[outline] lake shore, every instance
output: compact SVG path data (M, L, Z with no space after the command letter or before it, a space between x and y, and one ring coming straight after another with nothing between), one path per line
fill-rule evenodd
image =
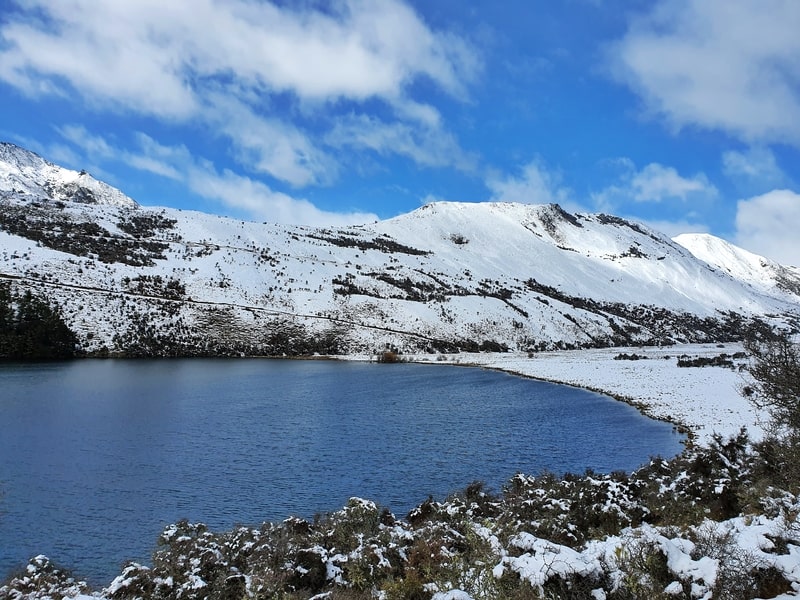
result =
M644 347L591 349L535 353L471 353L431 355L423 354L401 355L403 361L488 368L526 377L579 387L598 392L635 406L648 417L669 422L688 434L691 443L707 445L716 433L726 439L745 428L752 439L761 439L764 429L759 425L767 416L754 408L739 391L746 381L747 374L738 368L747 360L735 360L732 368L714 366L698 367L678 367L678 357L685 356L709 360L724 354L730 356L742 351L741 344L682 344L664 347ZM357 360L369 360L370 356L348 357ZM616 358L634 355L640 357L635 360Z

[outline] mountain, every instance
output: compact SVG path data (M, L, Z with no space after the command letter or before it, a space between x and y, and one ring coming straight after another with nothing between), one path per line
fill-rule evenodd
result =
M93 178L84 171L78 172L54 165L35 154L12 144L0 142L0 197L13 196L31 201L47 199L53 201L67 201L90 204L134 208L138 207L137 203L115 188Z
M740 337L746 324L756 319L796 326L800 320L800 295L779 286L757 285L752 275L711 265L665 235L634 222L603 214L569 214L557 205L434 203L396 218L360 226L320 228L247 222L190 211L140 206L121 192L85 174L58 167L19 147L4 143L0 147L0 279L44 297L57 306L86 353L97 355L247 355L254 354L373 353L389 347L402 351L525 350L731 340Z
M800 269L778 264L764 257L745 250L717 237L707 234L683 234L673 238L674 241L688 249L694 256L720 270L765 292L796 301L800 296Z

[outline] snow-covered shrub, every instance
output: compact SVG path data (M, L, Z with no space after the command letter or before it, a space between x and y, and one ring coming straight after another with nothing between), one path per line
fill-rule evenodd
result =
M67 571L56 566L46 556L40 555L30 560L24 572L12 576L8 583L0 587L0 598L11 600L48 600L52 598L73 597L88 591L88 585L83 581L78 581Z
M624 527L640 523L650 512L640 499L638 492L627 473L599 474L587 473L583 476L568 474L561 478L548 474L538 477L516 475L505 489L504 500L510 510L504 511L526 525L528 531L540 537L571 547L577 547L593 537L616 534Z
M349 499L347 505L342 509L331 514L322 525L325 537L325 546L333 552L346 553L353 551L362 544L364 539L376 535L379 529L381 512L374 502L355 497Z
M654 600L672 598L683 595L683 586L678 582L679 589L674 584L675 578L668 565L668 558L658 541L652 536L635 531L625 538L616 549L611 567L612 578L611 597L615 600L638 600L646 598Z
M717 440L707 448L691 448L672 460L655 459L634 473L515 476L498 496L476 483L442 501L427 500L401 520L369 501L353 497L343 509L310 521L297 518L219 533L209 532L204 525L183 521L165 528L150 567L130 563L102 594L109 600L156 599L265 598L334 600L464 598L487 600L517 600L543 598L626 600L636 598L717 598L732 599L770 598L800 588L800 498L769 483L768 477L757 467L762 459L742 435L728 440ZM25 572L0 589L0 598L55 598L86 592L86 587L50 565L45 557L37 557Z
M758 572L767 567L755 553L737 544L733 530L712 521L707 521L698 527L691 529L690 536L694 544L693 559L709 557L718 563L713 591L714 597L723 600L755 597L758 590Z
M742 388L742 392L756 408L766 410L770 416L767 425L768 434L760 449L765 457L764 466L770 478L778 484L794 492L800 491L800 344L788 334L764 329L753 329L743 344L752 357L747 370L752 380Z
M147 598L153 596L157 584L154 580L148 567L135 563L128 563L123 569L121 574L114 579L111 583L104 591L105 596L114 600L122 600L130 598ZM168 594L171 587L171 581L164 581L163 584L167 589L162 591Z
M655 459L632 474L633 485L648 511L645 521L655 524L667 524L681 526L699 523L705 518L725 519L738 515L742 508L742 499L752 484L752 473L757 460L745 432L726 440L716 437L707 448L691 448L670 461Z

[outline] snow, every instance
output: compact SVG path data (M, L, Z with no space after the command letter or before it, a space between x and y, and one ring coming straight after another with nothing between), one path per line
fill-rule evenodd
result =
M465 592L461 590L452 590L445 592L437 592L432 596L432 600L473 600L471 596Z
M640 224L605 215L568 215L556 205L445 202L429 204L411 213L369 225L330 229L250 223L192 211L140 207L120 192L84 174L58 167L16 146L0 144L0 202L11 211L32 209L72 223L96 223L117 240L132 243L119 224L129 218L158 216L175 221L174 228L155 231L150 239L167 247L153 265L106 264L93 257L68 254L2 230L0 236L3 264L0 274L41 290L64 307L68 324L78 332L85 350L115 349L114 334L127 328L132 312L165 331L180 321L191 329L205 328L209 313L222 308L241 326L235 335L252 340L264 339L259 323L269 319L294 320L317 334L342 325L347 352L376 351L388 344L403 351L419 350L433 340L493 342L517 349L616 344L620 330L630 337L624 343L644 343L671 336L678 342L705 340L690 324L675 332L674 324L688 314L696 318L718 318L727 311L779 321L800 314L800 298L782 289L798 278L795 272L778 266L767 270L739 269L744 251L723 255L727 268L714 268L671 239ZM123 281L145 275L182 284L186 293L178 314L168 318L147 298L131 290ZM67 201L57 207L52 203L76 187L91 191L97 204ZM350 281L356 290L344 294L336 282ZM388 240L397 246L381 249L378 240ZM724 242L714 239L711 254ZM652 313L643 322L638 313Z
M800 275L797 270L780 265L764 257L745 250L709 234L682 234L672 239L676 242L687 248L694 256L740 280L749 282L753 286L770 293L785 294L796 297L800 294ZM776 275L778 280L782 280L782 286L777 286Z
M90 192L95 204L123 208L137 208L138 204L117 189L94 178L84 171L78 172L55 165L31 152L8 143L0 142L0 196L5 192L13 192L35 198L44 198L52 200L67 201L75 195L76 191L84 190Z
M679 344L660 347L621 347L541 352L414 354L432 340L492 340L522 351L529 344L591 346L609 338L615 327L633 326L629 313L645 308L706 318L728 311L781 323L800 317L800 271L772 263L709 235L680 236L673 240L642 225L603 215L568 215L555 205L433 203L407 215L365 226L328 229L250 223L194 212L139 207L131 198L86 174L64 169L18 147L0 143L0 207L21 207L58 200L67 201L53 213L73 222L94 222L122 240L119 222L130 215L159 215L177 221L174 228L153 235L168 248L151 266L136 267L58 251L0 230L1 276L47 294L58 303L87 350L114 349L114 335L127 329L132 306L157 329L166 330L180 319L210 336L209 311L225 311L219 328L227 335L262 337L272 318L292 319L318 332L340 325L351 359L367 359L388 344L401 348L403 359L489 368L599 391L633 404L649 415L687 428L694 443L706 445L717 435L727 437L746 427L753 439L760 439L764 417L739 392L747 377L738 367L677 367L678 355L709 358L742 351L736 343ZM539 587L550 578L603 573L623 577L615 565L638 544L649 544L661 550L675 579L663 589L664 594L709 597L722 564L717 556L692 557L696 545L685 535L644 525L575 550L521 531L504 546L487 523L476 530L499 556L491 571L498 577L509 569ZM706 533L722 535L765 565L776 567L800 591L800 547L790 544L782 556L768 552L782 532L798 530L796 498L791 509L774 518L760 516L705 523ZM174 279L186 287L185 299L173 303L178 316L161 313L146 295L131 292L124 282L142 275ZM386 277L446 291L444 297L417 301ZM648 325L632 336L639 340L690 336ZM326 560L328 578L342 579L345 555ZM435 600L469 600L471 595L460 589L436 590ZM123 572L104 593L110 595L125 586L134 569ZM403 251L384 251L368 245L385 238L404 247ZM350 280L360 293L336 294L334 281ZM90 192L95 204L68 201L78 189ZM597 311L564 300L578 298L605 304ZM616 360L622 354L638 354L643 360ZM195 588L206 585L199 575L189 582ZM597 588L591 596L604 599L605 591Z
M587 555L568 547L539 538L527 533L522 533L510 539L509 544L525 551L520 557L506 557L503 562L495 568L494 573L495 577L502 577L505 564L533 586L540 589L552 577L559 577L565 579L576 575L582 577L599 577L603 571L600 562L596 556Z
M29 264L46 262L55 273L70 259L75 266L69 284L119 291L121 278L143 272L182 280L191 299L240 307L303 313L323 326L327 315L340 315L358 325L353 338L365 345L379 337L368 329L389 326L412 334L453 339L490 334L513 347L524 338L586 342L608 330L606 319L551 299L548 305L542 303L542 294L524 287L530 278L565 295L605 302L657 306L707 317L728 310L757 314L780 314L797 309L797 299L764 284L765 271L735 269L745 252L730 250L727 269L715 270L669 238L642 225L603 215L569 215L556 206L497 203L433 203L406 215L365 226L329 229L249 223L191 211L139 207L121 192L84 174L59 167L26 150L4 143L0 147L0 195L17 204L67 198L61 193L74 185L93 192L98 204L67 203L59 214L96 222L109 231L122 236L117 224L123 216L161 214L176 221L175 230L155 236L169 246L164 258L148 269L116 264L109 270L83 257L72 257L23 240L30 261L9 261L4 274L31 277ZM407 301L402 290L375 276L390 273L394 278L464 290L441 301ZM382 252L329 242L329 237L368 242L382 236L424 253ZM339 296L332 293L332 280L350 275L358 286L383 298L359 295ZM480 282L512 293L512 306L480 289ZM709 252L717 255L724 242L715 239ZM3 248L20 238L3 233ZM263 250L272 258L269 265L258 259ZM527 327L513 329L514 320Z

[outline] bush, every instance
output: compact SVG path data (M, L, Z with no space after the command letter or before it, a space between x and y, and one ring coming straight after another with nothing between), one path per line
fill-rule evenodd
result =
M748 371L753 379L752 383L742 389L743 393L757 408L768 410L775 435L800 436L800 349L787 334L760 330L745 341L745 347L752 357Z
M67 571L60 568L52 563L47 557L40 555L30 560L25 571L11 577L7 584L0 587L0 598L17 599L40 599L44 600L57 597L73 597L79 594L88 593L89 588L86 582L77 580Z
M751 332L744 344L751 357L751 363L747 369L752 379L750 384L743 386L742 392L756 408L766 411L770 417L766 426L767 436L760 448L765 456L766 473L776 478L776 483L786 486L793 491L800 489L800 347L785 333L761 329Z
M377 355L377 362L382 363L396 363L401 362L401 359L399 353L393 350L385 350Z

